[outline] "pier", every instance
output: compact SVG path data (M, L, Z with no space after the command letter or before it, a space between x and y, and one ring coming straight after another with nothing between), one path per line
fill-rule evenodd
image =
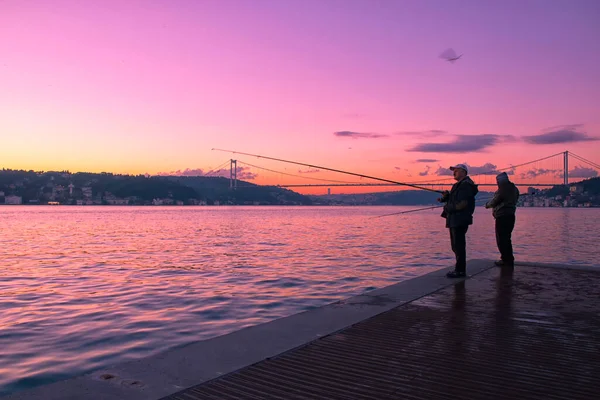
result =
M220 399L584 399L595 398L600 389L600 267L518 263L514 272L496 267L488 260L471 260L468 265L469 278L461 280L448 280L444 269L315 309L211 339L182 346L154 356L105 369L88 375L9 395L10 400L99 399L169 400Z

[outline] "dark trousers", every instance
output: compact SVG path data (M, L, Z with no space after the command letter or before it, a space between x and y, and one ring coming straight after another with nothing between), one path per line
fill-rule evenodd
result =
M466 234L468 230L468 225L461 227L453 228L449 228L451 242L451 246L456 258L455 270L459 272L466 272Z
M501 260L507 264L514 264L514 258L511 237L515 224L515 215L510 215L508 216L501 216L496 219L495 224L496 242L501 255Z

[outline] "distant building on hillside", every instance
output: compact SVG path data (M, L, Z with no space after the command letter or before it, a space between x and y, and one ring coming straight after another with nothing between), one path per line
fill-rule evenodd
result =
M18 205L22 204L22 196L10 195L9 196L5 196L5 204L10 205Z
M574 185L570 187L570 192L572 193L579 194L583 193L583 189L584 189L582 185Z

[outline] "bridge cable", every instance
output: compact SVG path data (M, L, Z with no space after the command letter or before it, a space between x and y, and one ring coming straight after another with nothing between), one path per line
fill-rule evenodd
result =
M564 151L559 153L555 154L535 160L515 165L512 165L509 167L487 171L470 175L473 176L488 175L495 172L501 172L510 170L538 162L543 161L550 158L559 156L564 154ZM413 183L418 183L423 184L441 182L448 181L454 179L451 177L443 178L435 180L426 181L422 181L412 182ZM573 153L568 153L571 154Z
M331 180L327 179L311 177L288 173L274 170L258 166L238 160L239 163L253 167L271 172L290 176L302 178L306 179L310 179L329 182L335 182L339 183L352 184L356 182L351 182L335 180ZM275 186L280 186L278 185L272 185Z
M259 155L241 152L236 151L213 148L212 150L227 152L245 155L277 161L287 163L305 166L313 168L322 169L331 171L360 177L370 179L377 180L400 185L414 188L426 191L438 193L442 193L444 192L420 186L402 182L360 174L336 169L315 165L311 164L303 163L281 159Z

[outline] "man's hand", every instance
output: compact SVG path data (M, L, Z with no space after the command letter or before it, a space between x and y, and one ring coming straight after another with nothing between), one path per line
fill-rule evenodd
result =
M448 192L447 190L442 193L442 197L438 198L438 202L446 202L448 200L449 194L449 190Z

